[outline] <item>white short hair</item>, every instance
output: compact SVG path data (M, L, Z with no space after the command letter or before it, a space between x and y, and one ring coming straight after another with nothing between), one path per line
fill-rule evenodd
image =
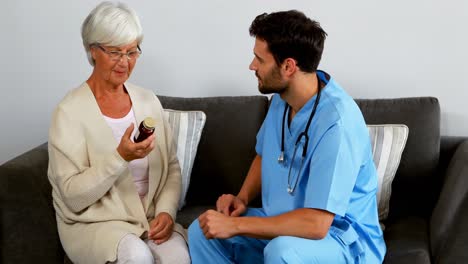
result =
M120 46L127 45L136 40L139 46L143 38L142 28L139 19L134 10L122 3L114 3L105 1L101 3L93 9L84 21L81 30L82 38L84 47L91 65L94 66L95 62L91 54L90 49L93 44L99 44L111 46Z

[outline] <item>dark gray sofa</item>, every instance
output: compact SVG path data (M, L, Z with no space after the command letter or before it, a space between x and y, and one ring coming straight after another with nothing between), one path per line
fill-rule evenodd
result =
M384 234L388 249L384 263L468 263L468 224L468 185L468 136L454 137L440 136L440 110L438 100L430 97L418 98L409 98L369 100L356 100L362 111L368 124L406 124L409 128L409 137L393 184L389 216ZM202 110L208 115L192 172L191 181L187 196L187 204L179 213L177 221L186 226L203 211L213 206L218 196L223 193L237 193L247 172L254 155L255 137L268 108L268 98L263 96L194 98L159 97L165 108L185 110ZM64 263L65 256L58 237L51 195L51 188L47 180L48 146L44 144L7 162L0 167L0 263ZM257 200L253 203L259 205L261 201Z

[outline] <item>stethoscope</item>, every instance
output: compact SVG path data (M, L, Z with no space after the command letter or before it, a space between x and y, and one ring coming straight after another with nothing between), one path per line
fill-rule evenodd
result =
M288 181L287 192L292 196L296 187L303 168L303 162L305 158L307 151L309 139L307 132L310 126L312 120L314 116L318 105L320 100L321 93L320 80L317 75L318 82L317 83L317 97L315 101L314 105L309 117L305 130L300 133L296 141L294 149L293 155L289 169L288 176ZM301 141L302 137L304 137L305 141L301 159L300 168L296 178L293 183L291 177L292 166L296 156L297 148L299 142ZM289 108L290 108L286 102L283 115L282 125L281 146L281 151L280 155L278 159L278 163L283 164L284 162L284 139L286 116Z

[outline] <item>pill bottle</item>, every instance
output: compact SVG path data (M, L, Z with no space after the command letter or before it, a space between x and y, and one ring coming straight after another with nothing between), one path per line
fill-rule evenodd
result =
M136 143L140 142L144 140L154 133L155 127L155 123L156 123L154 119L150 117L146 117L140 124L138 130L135 135L134 138L134 142Z

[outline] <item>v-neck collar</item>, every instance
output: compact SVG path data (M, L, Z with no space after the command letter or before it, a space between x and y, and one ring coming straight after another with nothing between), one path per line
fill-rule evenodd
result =
M291 107L288 108L286 115L287 118L286 123L286 129L287 135L297 137L304 129L306 125L307 120L313 108L314 104L317 99L318 93L310 98L302 108L298 111L289 123L289 118ZM326 72L317 69L316 74L319 82L324 82L325 86L321 88L323 94L324 90L330 85L328 85L331 78ZM283 100L284 104L287 104L287 102ZM318 107L320 109L320 103Z

